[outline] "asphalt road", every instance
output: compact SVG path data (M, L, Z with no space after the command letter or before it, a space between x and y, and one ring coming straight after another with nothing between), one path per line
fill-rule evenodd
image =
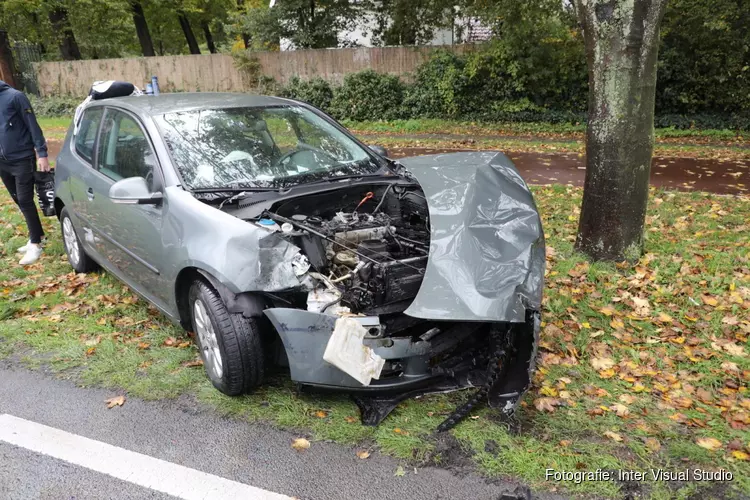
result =
M331 443L313 442L311 448L299 453L290 447L292 440L300 436L264 425L255 425L224 418L189 399L149 402L128 398L124 406L108 410L104 401L114 395L115 391L77 387L70 381L56 379L38 372L7 366L0 366L0 415L7 414L234 481L302 499L350 500L383 499L498 499L516 489L517 484L486 480L471 472L433 468L407 469L407 474L401 478L393 475L400 461L375 453L367 460L358 460L353 449ZM172 498L166 495L0 441L0 499L89 499Z

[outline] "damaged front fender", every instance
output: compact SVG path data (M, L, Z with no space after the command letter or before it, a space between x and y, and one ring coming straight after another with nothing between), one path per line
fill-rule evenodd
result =
M490 152L444 154L406 158L400 161L418 181L426 197L430 216L431 234L429 257L423 282L415 299L405 313L414 317L439 320L525 322L526 310L539 310L541 305L545 262L545 247L542 225L532 194L509 158L502 153Z

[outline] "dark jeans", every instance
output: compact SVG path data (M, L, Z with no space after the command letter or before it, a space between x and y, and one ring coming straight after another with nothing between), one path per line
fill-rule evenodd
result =
M8 162L0 160L0 176L11 196L19 207L25 218L29 233L29 238L32 243L40 243L44 234L34 199L35 188L34 175L36 168L36 161L34 156L25 159Z

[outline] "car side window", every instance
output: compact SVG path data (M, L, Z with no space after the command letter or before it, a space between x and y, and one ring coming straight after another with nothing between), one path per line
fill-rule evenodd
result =
M74 143L75 151L81 157L93 165L94 148L97 131L103 115L103 108L96 108L85 111L81 120L78 132L75 137Z
M133 177L143 177L147 182L150 189L154 191L154 171L157 165L154 152L145 133L136 120L129 115L120 111L109 109L106 114L100 136L98 150L98 171L115 181Z

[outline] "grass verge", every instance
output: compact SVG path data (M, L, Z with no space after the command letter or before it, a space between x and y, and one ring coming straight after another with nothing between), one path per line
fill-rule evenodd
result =
M341 122L350 129L363 134L398 135L421 134L452 134L472 136L502 136L535 137L564 140L581 140L585 137L586 124L510 123L487 123L437 119L411 119L407 120L356 122L348 120ZM680 129L670 128L656 128L655 137L657 142L679 142L701 144L711 143L725 145L750 145L750 131L718 130Z
M479 139L465 138L461 139L439 138L426 136L367 135L359 134L360 139L367 144L376 144L391 149L415 148L424 149L493 150L508 152L523 152L545 154L568 154L573 153L583 156L585 152L585 143L581 141L547 141L539 139L523 139L508 137L500 137L492 139ZM750 159L750 148L731 146L656 143L654 147L654 156L658 158L682 158L713 159L721 161L744 161Z
M646 254L637 265L588 264L573 248L581 189L561 186L534 187L548 240L548 265L538 372L520 410L521 433L509 433L487 408L478 410L451 432L449 445L432 434L439 422L468 396L465 392L434 396L405 402L376 429L360 426L357 409L346 397L299 394L285 375L276 376L254 394L234 399L222 396L207 383L190 339L108 274L70 275L55 218L43 221L50 240L40 263L19 268L14 251L27 239L20 214L4 192L0 198L0 356L18 358L31 367L42 365L86 384L125 389L132 396L155 400L190 392L225 415L292 428L309 437L382 450L411 464L461 465L464 459L455 447L468 451L479 470L491 477L511 476L537 488L608 497L635 492L652 498L719 497L750 491L750 417L748 337L750 330L750 198L655 191L651 193L646 230ZM730 470L735 476L731 483L669 481L557 483L545 480L545 470L650 469L682 470L693 467Z

